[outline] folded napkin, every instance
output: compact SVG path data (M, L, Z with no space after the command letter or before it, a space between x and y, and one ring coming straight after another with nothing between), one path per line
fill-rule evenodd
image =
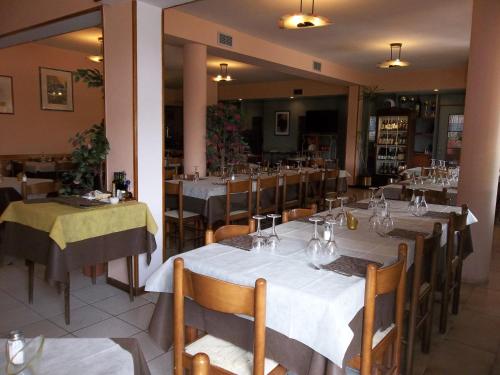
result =
M412 240L416 240L415 239L417 235L422 235L425 237L429 235L429 233L425 232L414 231L401 228L394 228L393 230L387 233L388 236Z
M100 206L108 204L108 203L96 200L91 200L83 198L77 197L53 197L49 198L45 198L24 200L23 202L26 204L49 203L59 203L69 205L73 207L80 208L86 208Z
M238 236L222 240L218 243L225 245L248 251L252 249L252 241L253 237L249 235L240 235L242 236Z
M346 207L353 208L362 209L367 210L369 205L369 203L355 202L353 202L348 204L347 203Z
M423 216L427 217L443 219L449 219L449 213L444 212L428 211Z
M346 276L351 276L353 275L361 277L366 277L367 267L370 264L374 264L381 268L382 264L381 263L370 260L348 256L343 255L334 261L321 267L326 270L332 271Z

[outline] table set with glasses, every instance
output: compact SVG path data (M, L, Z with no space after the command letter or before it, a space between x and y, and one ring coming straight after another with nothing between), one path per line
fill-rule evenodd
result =
M398 243L408 244L408 269L413 263L416 234L431 234L435 221L443 225L442 245L446 244L447 213L460 211L459 207L426 204L424 199L419 204L419 209L413 211L408 202L387 200L383 194L377 199L374 189L371 199L344 205L346 198L340 198L340 207L332 208L333 200L328 201L330 210L278 225L275 222L279 215L268 216L274 221L272 228L261 230L260 222L265 216L253 216L257 223L257 229L246 246L235 246L228 242L210 244L169 259L147 281L146 290L161 293L149 327L152 335L164 349L172 345L172 318L173 266L174 258L181 257L191 271L240 285L251 286L258 277L267 280L266 317L267 351L272 359L280 363L290 371L299 374L343 374L348 360L360 352L362 329L366 265L370 263L386 266L393 264L398 258ZM199 329L243 347L251 347L251 342L239 339L239 334L245 334L251 321L243 316L219 315L193 303L186 302L186 325ZM377 303L376 329L384 330L390 322L393 305L381 298ZM468 226L478 220L469 212L467 219ZM438 213L429 216L424 211Z

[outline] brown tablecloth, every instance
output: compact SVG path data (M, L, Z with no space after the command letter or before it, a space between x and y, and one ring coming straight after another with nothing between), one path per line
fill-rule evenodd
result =
M346 371L299 341L287 337L271 329L266 328L266 357L273 359L285 367L289 371L298 375L344 375ZM204 308L190 300L186 299L185 308L185 324L226 340L247 350L252 351L253 343L253 321L230 314L216 312ZM168 293L160 293L149 327L150 336L165 350L169 350L173 342L173 331L172 327L173 319L173 295ZM394 313L393 309L394 295L382 295L377 300L376 320L375 325L376 329L385 328L393 321ZM344 362L360 352L362 331L363 310L360 310L349 325L354 333L354 337L346 353Z
M0 225L0 254L10 255L16 257L29 260L46 266L46 276L47 280L66 282L67 272L88 265L93 265L129 256L147 253L148 265L151 259L151 254L156 248L155 238L145 227L137 228L75 242L68 243L64 251L50 238L48 233L20 224L12 222L5 222Z
M122 347L122 348L126 350L131 354L133 358L134 368L134 375L150 375L149 367L142 351L139 343L137 339L133 338L113 338L112 340Z

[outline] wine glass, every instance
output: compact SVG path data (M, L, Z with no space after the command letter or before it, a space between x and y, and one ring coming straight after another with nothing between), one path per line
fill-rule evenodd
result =
M384 195L384 187L380 187L381 193L380 197L377 203L377 211L384 217L386 213L388 203L387 202Z
M413 213L415 210L417 206L416 198L415 193L415 188L411 187L407 188L410 190L412 190L412 195L407 208L408 212Z
M255 235L253 236L252 241L252 250L257 251L263 250L266 246L267 242L267 238L263 232L261 230L261 220L265 219L267 217L263 215L255 215L254 214L253 219L257 220L257 230Z
M346 200L349 198L347 197L340 197L336 199L339 199L341 203L340 210L340 211L335 218L339 226L346 226L347 224L347 214L344 208L344 200Z
M335 199L333 198L325 198L325 201L328 202L329 207L327 215L325 217L325 223L327 220L331 220L335 221L335 218L333 214L332 204Z
M38 363L42 353L44 344L44 336L38 336L33 338L16 353L12 357L8 359L7 368L7 375L13 375L36 374Z
M313 236L308 243L306 250L306 254L314 267L319 270L321 266L324 263L325 257L324 249L318 234L318 230L317 226L318 222L324 220L320 217L316 216L309 217L310 222L314 223L314 229Z
M389 205L388 204L385 217L382 220L381 225L381 229L383 233L383 235L387 236L394 228L394 221L392 217L391 216Z
M226 182L226 167L223 165L221 165L220 170L221 168L221 173L220 178L222 182Z
M280 240L276 232L275 220L281 217L281 215L273 213L267 215L267 217L272 219L272 228L270 236L267 239L267 243L268 247L272 250L274 250L278 247Z
M333 260L338 257L338 247L336 243L334 234L333 230L335 223L335 221L330 219L325 219L325 223L324 225L329 228L329 237L324 239L328 241L324 244L324 255L328 262L332 261Z
M198 182L200 178L199 172L199 168L198 166L194 166L194 173L193 180L194 182Z
M422 194L416 208L416 216L424 216L427 212L428 210L428 206L425 198L425 194L426 190L424 189L422 189L420 190Z
M368 209L372 209L376 208L377 204L376 196L376 192L378 189L378 187L370 187L370 197L368 205Z

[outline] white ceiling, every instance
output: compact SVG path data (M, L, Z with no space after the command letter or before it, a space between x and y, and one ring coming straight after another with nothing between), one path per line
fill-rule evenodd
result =
M471 26L472 0L316 0L316 13L328 17L333 21L333 25L321 28L304 30L282 30L277 27L277 20L284 14L298 12L300 0L201 0L177 7L177 9L195 16L213 21L252 35L335 62L363 70L376 71L376 64L388 58L390 42L403 42L402 58L409 60L412 66L407 69L432 68L442 68L463 65L467 62ZM304 0L304 11L310 9L311 0Z

